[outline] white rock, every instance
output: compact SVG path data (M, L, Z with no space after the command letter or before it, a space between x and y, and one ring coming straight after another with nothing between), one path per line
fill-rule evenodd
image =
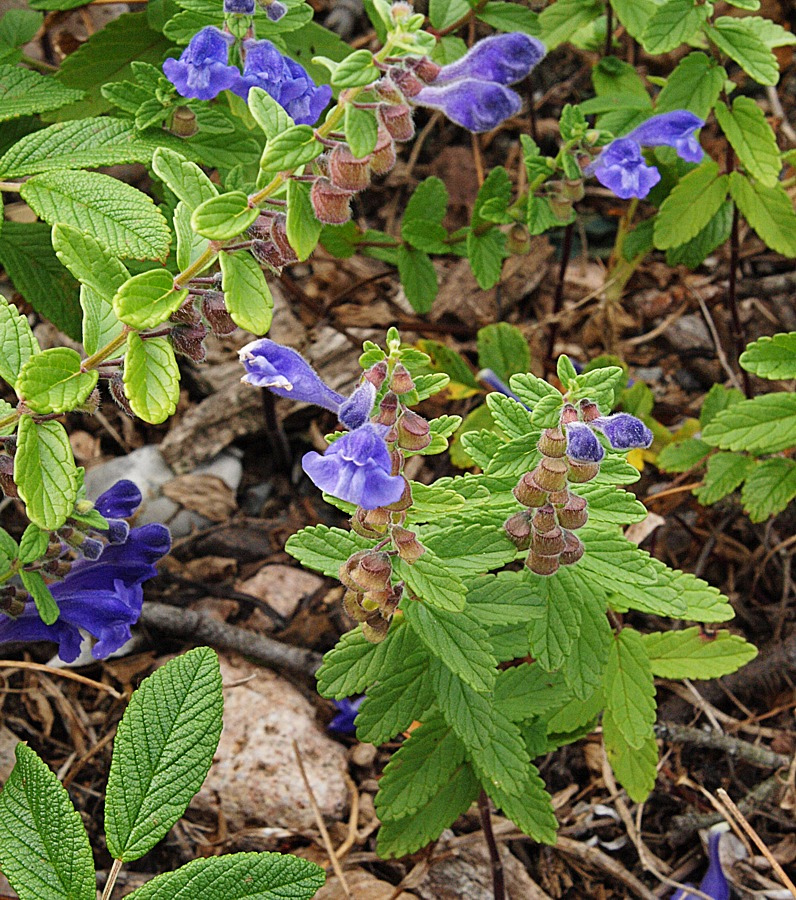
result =
M319 576L296 567L279 564L268 564L263 567L253 576L237 584L236 589L256 597L267 603L286 619L291 619L302 599L312 594L324 585L324 581Z
M290 683L276 674L243 661L233 661L222 656L221 668L225 691L224 725L218 749L208 776L192 803L192 809L224 817L229 831L233 833L248 827L279 826L296 830L315 829L315 818L297 764L292 741L297 742L313 793L325 819L329 821L343 819L349 799L345 777L347 766L345 749L331 738L316 724L314 708Z

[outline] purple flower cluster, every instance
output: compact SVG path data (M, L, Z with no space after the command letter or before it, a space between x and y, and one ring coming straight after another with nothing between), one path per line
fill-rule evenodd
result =
M390 84L382 87L385 91L391 88L398 91L401 103L405 99L412 104L439 110L455 123L474 133L490 131L521 110L521 97L507 86L523 80L547 52L541 42L521 32L490 36L474 45L465 56L453 63L440 67L426 59L410 61L407 68L396 67L390 71Z
M281 54L272 43L266 40L248 40L243 42L244 62L243 72L228 63L229 47L234 41L233 36L209 25L196 34L178 59L166 59L162 70L183 97L207 100L213 99L223 90L230 89L246 100L251 87L260 87L283 107L296 124L314 124L331 97L331 88L327 85L317 87L302 66ZM248 5L242 2L233 4L241 10L248 9Z
M256 0L224 0L223 10L226 15L254 15L255 11ZM265 12L269 20L275 22L280 20L287 12L287 7L279 0L266 0Z
M704 121L691 112L679 110L653 116L628 134L611 142L601 152L586 168L585 174L595 176L601 184L623 199L646 197L661 177L657 168L646 163L642 153L642 147L671 146L684 161L699 163L704 154L695 135L696 131L704 125Z
M279 396L320 406L336 413L349 431L330 445L323 455L313 451L304 455L301 466L313 482L323 491L367 510L371 510L397 502L404 492L405 480L400 476L392 474L392 461L385 439L389 427L371 423L370 414L375 397L375 387L366 380L347 399L327 386L307 362L295 351L264 338L252 342L242 348L239 355L247 374L241 380L254 386L267 388Z
M108 520L109 528L100 534L102 549L96 559L84 557L73 563L64 577L48 586L59 608L60 616L53 625L46 625L40 618L33 603L28 601L20 615L13 617L0 614L0 642L17 641L53 641L59 644L58 656L67 663L78 657L83 639L82 630L97 638L91 654L100 660L117 650L131 638L131 627L139 620L143 599L143 583L156 575L155 563L170 550L170 533L164 525L153 524L131 529L124 520L132 515L141 503L141 492L132 482L124 480L118 482L101 496L95 504L96 510Z
M721 864L719 852L719 844L725 827L719 825L711 829L708 840L708 847L709 865L705 875L699 885L699 891L716 900L730 900L730 886ZM689 900L698 896L691 891L680 889L673 895L670 900Z

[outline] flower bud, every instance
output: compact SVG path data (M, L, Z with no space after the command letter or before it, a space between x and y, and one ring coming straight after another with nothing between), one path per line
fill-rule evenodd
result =
M418 451L423 449L431 443L431 438L428 420L410 410L405 410L397 421L398 443L403 450Z
M386 377L388 371L388 367L386 361L382 360L373 365L371 368L364 372L364 378L376 387L377 391L382 385Z
M95 561L99 559L103 552L105 545L100 541L93 538L86 538L80 545L78 549L83 557L88 560Z
M170 321L184 325L193 325L198 324L201 320L201 316L195 305L197 295L190 293L186 300L170 317Z
M250 246L250 251L261 267L267 266L274 272L278 274L283 266L283 257L276 244L271 240L266 240L254 239Z
M566 531L565 536L566 545L564 551L560 554L559 559L560 563L564 565L570 565L575 563L584 555L584 546L578 537Z
M557 509L566 505L571 495L567 487L563 489L563 490L549 493L548 501Z
M0 588L0 612L14 619L22 613L29 598L29 594L25 591L13 585L5 585Z
M399 583L391 588L387 593L387 595L380 605L382 615L391 617L397 609L400 603L403 593L403 583Z
M397 525L391 528L391 535L393 544L398 551L399 557L411 565L413 563L425 553L425 548L417 539L415 532Z
M363 521L368 527L375 528L386 528L390 521L390 513L385 507L377 507L376 509L364 511Z
M565 487L567 478L567 463L562 459L543 457L532 474L534 475L536 483L543 489L549 492L561 490Z
M533 550L531 550L524 564L534 573L538 575L545 576L554 574L559 569L559 557L555 556L547 556L539 554Z
M389 628L389 623L378 613L371 615L366 622L363 622L362 627L363 634L370 643L379 643L385 639Z
M585 195L585 187L582 179L568 179L563 182L563 191L569 199L576 202L583 199Z
M365 522L366 511L359 507L350 520L350 524L353 531L361 536L368 538L382 538L387 530L385 525L375 527Z
M530 249L530 235L526 226L519 223L514 223L510 228L507 235L506 250L513 255L526 255Z
M513 515L506 520L504 524L504 530L508 538L516 545L519 550L526 550L530 547L532 531L531 522L532 516L526 511L522 511Z
M378 109L378 117L381 123L395 141L404 142L409 141L414 137L415 129L410 108L404 104L396 104L398 105L382 106Z
M404 99L389 76L385 75L373 85L373 90L380 100L390 104L395 105L403 103Z
M566 197L557 194L553 194L548 197L549 206L553 214L559 221L564 222L568 220L572 214L573 208L573 204L571 200Z
M393 370L390 383L391 390L396 394L401 395L414 390L415 385L407 369L399 362Z
M587 503L586 499L578 495L571 494L566 504L557 511L558 520L561 526L566 529L573 530L577 529L586 524L588 518Z
M404 479L404 489L402 494L398 501L396 501L385 508L390 511L395 511L399 512L407 509L411 506L413 501L411 487L408 480Z
M123 377L121 371L117 371L111 377L108 382L109 391L113 399L122 410L126 414L133 419L134 414L125 393Z
M560 458L564 456L566 452L567 439L559 427L544 429L536 446L544 456L554 458Z
M372 174L379 176L384 175L392 170L396 162L396 152L393 138L385 128L380 127L378 133L376 145L371 156L370 165Z
M416 75L423 81L427 83L433 82L437 77L441 71L442 67L427 57L423 57L414 61L413 69Z
M412 71L394 66L389 73L392 80L396 86L404 96L408 98L416 96L424 87L423 83Z
M527 507L537 507L542 506L548 501L548 492L541 488L532 472L524 474L513 491L515 498L523 505Z
M532 538L532 548L535 553L541 556L558 556L565 548L566 543L563 531L559 526L555 526L554 528L545 533L534 532Z
M171 132L179 137L186 138L194 136L199 131L195 112L186 106L179 106L174 109L171 120L170 127Z
M581 400L579 403L579 409L582 420L587 423L593 421L600 417L598 405L588 400Z
M398 398L394 392L388 391L382 399L379 405L379 414L375 420L377 424L391 426L395 424L397 420Z
M344 190L356 192L364 190L370 185L371 177L369 156L362 158L355 157L349 148L343 144L338 144L332 151L329 157L329 176L333 185Z
M214 334L221 336L231 334L237 327L227 310L223 292L209 291L202 297L202 313L208 322Z
M249 238L262 240L270 239L271 229L273 214L269 213L258 216L254 223L247 228L246 233Z
M391 582L392 566L390 558L386 553L377 551L369 551L361 558L350 576L367 592L388 590Z
M279 0L270 0L266 5L265 11L268 19L273 22L277 22L287 14L287 6Z
M567 464L568 466L567 480L571 483L581 484L592 480L599 472L600 468L600 464L596 462L584 462L573 460L569 460Z
M41 568L41 571L56 578L63 578L72 570L72 563L67 560L61 559L54 559L44 563Z
M560 423L562 427L579 421L577 410L572 404L568 403L563 406L560 418Z
M18 490L13 478L14 462L13 458L6 454L0 454L0 490L8 497L18 497Z
M193 326L183 326L179 325L172 328L170 336L175 352L185 356L196 362L202 362L206 356L206 349L203 342L209 330L202 324Z
M320 178L312 184L310 196L311 201L316 218L324 224L343 224L351 219L350 200L354 194L336 187L328 178Z
M342 584L351 590L363 592L361 586L354 578L354 572L360 561L369 551L367 550L360 550L351 555L340 567L338 571L338 577Z
M550 532L557 528L557 519L555 509L548 504L536 510L533 516L532 522L533 530L542 534Z
M296 253L289 241L287 236L286 215L282 213L277 213L272 220L271 233L271 239L278 249L281 255L284 266L299 261Z

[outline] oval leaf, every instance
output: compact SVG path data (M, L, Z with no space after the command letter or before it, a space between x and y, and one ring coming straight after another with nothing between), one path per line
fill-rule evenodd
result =
M221 252L219 258L222 275L222 285L228 310L234 322L240 327L254 334L261 335L267 332L272 321L273 299L265 277L258 263L247 253L238 253L232 254Z
M81 371L81 357L76 351L65 347L57 347L45 351L30 358L22 369L16 387L19 396L24 399L29 408L39 414L59 413L75 409L85 402L97 383L98 371Z
M73 511L78 485L77 471L68 437L63 426L57 420L37 423L28 415L21 417L19 425L17 450L14 460L14 479L21 497L25 503L28 520L46 530L58 529Z
M194 211L191 218L191 225L198 234L214 240L226 240L242 233L256 220L259 214L259 208L249 206L249 198L243 191L233 191L204 201Z
M166 338L157 337L144 340L135 332L129 332L124 371L125 393L135 414L149 424L160 424L175 412L179 398L179 371L172 345Z
M151 328L166 321L169 317L181 304L188 295L188 289L175 290L173 277L166 269L153 269L133 276L121 286L113 298L113 307L118 319L137 330Z

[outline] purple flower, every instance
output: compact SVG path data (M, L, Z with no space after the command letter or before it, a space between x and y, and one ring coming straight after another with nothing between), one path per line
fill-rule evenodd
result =
M243 76L232 89L243 98L247 99L250 88L256 86L264 90L286 110L296 124L314 124L320 114L331 98L332 92L328 85L317 87L302 66L281 54L272 43L266 40L248 40L244 42L245 56Z
M613 449L623 451L638 448L644 449L649 447L653 440L653 433L641 420L627 413L617 413L609 416L596 418L590 424L605 435Z
M267 3L265 11L267 16L270 21L274 22L278 21L287 13L287 9L286 5L278 0L271 0L271 2Z
M430 86L422 88L410 101L415 104L440 110L452 121L470 131L476 133L491 131L504 121L520 111L522 103L518 94L501 84L470 79L460 79L438 87Z
M59 608L60 616L53 625L47 625L40 619L33 602L27 603L23 612L16 619L0 614L0 642L15 641L53 641L59 644L59 657L66 662L72 662L78 657L83 638L80 628L98 638L91 654L98 659L104 658L121 647L131 636L131 627L139 619L143 598L142 583L156 574L155 562L167 553L170 547L170 536L167 528L156 523L130 530L123 541L106 544L98 560L81 559L72 564L71 569L63 579L50 585L49 589ZM141 502L141 493L130 481L119 481L98 499L95 507L104 515L131 514ZM105 533L106 540L111 538L111 531Z
M213 99L223 90L233 88L240 80L240 72L236 67L228 65L228 49L235 39L230 35L212 26L208 26L194 36L178 60L169 57L163 64L163 72L183 97L207 100Z
M239 357L247 373L241 380L257 387L265 387L277 395L300 402L312 403L337 414L345 399L342 395L328 387L297 351L263 337L246 345L239 352Z
M335 731L344 734L353 734L355 730L355 719L361 705L366 697L362 696L353 700L346 698L340 701L333 701L335 707L337 708L338 712L330 722L327 727L329 731Z
M376 387L370 381L363 381L349 398L340 405L338 413L341 422L350 430L354 430L362 426L369 420L376 394Z
M223 10L225 14L253 15L255 11L255 0L224 0Z
M697 163L702 160L704 153L694 133L705 125L704 121L689 111L679 110L654 116L644 122L624 137L633 140L642 146L672 146L684 161Z
M597 437L587 424L579 422L573 422L565 426L566 430L567 444L566 455L576 461L598 463L603 459L605 452Z
M390 454L385 442L387 427L367 423L343 436L330 445L323 456L313 451L304 455L301 466L317 487L331 495L366 509L373 509L397 502L403 494L405 482L401 476L391 475L392 467Z
M710 830L708 844L709 866L706 873L699 886L699 890L715 900L730 900L730 887L721 865L719 853L719 847L721 836L725 829L720 826ZM692 891L679 890L671 898L671 900L688 900L697 897Z
M443 67L433 82L436 85L460 79L473 79L507 85L523 80L545 55L546 49L540 41L523 33L508 33L488 37L478 42L460 59Z
M516 402L523 403L520 399L497 375L492 369L481 369L477 374L477 379L486 383L496 391L515 400ZM531 408L524 405L527 410Z
M642 198L646 197L654 185L660 181L661 175L655 167L647 165L642 155L640 146L636 141L629 138L618 138L608 145L586 169L585 174L589 175L594 174L600 183L622 199L628 199L632 197Z

